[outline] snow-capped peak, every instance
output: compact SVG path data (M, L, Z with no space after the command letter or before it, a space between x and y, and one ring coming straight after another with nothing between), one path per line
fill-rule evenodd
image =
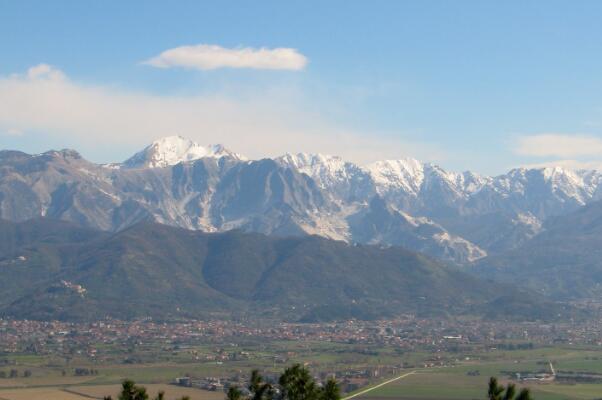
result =
M219 158L226 156L241 160L245 158L240 155L228 150L221 145L215 145L203 146L189 139L179 136L168 136L155 141L141 151L137 153L123 163L124 166L130 168L159 168L174 165L183 162L192 161L206 157Z
M407 158L403 159L378 161L363 167L363 168L372 178L378 187L383 188L380 190L402 189L407 192L417 194L420 190L424 177L424 164L412 158Z

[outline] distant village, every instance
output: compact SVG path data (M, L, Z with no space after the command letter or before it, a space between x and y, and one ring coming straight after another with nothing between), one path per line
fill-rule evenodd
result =
M602 321L596 320L573 324L567 323L548 324L524 322L514 323L506 321L436 320L406 316L390 320L368 321L349 321L333 323L310 324L261 322L205 321L193 321L161 323L148 319L133 321L108 320L89 323L47 322L24 320L0 319L0 351L5 353L29 351L40 354L70 352L75 348L77 354L93 357L99 356L98 344L135 346L146 342L163 343L165 348L203 343L226 343L246 338L257 338L269 340L316 341L355 344L379 344L410 351L422 346L430 346L435 349L444 350L464 345L479 345L511 350L515 347L527 347L532 345L577 344L602 345ZM217 351L213 354L203 356L207 361L228 361L233 355ZM244 357L243 353L234 356Z

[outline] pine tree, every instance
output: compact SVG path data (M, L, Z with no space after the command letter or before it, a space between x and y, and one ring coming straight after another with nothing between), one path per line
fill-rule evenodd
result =
M315 382L308 369L303 367L299 364L296 364L291 367L286 369L279 379L279 383L282 393L282 398L286 400L315 400L319 398L319 392L315 383Z
M338 384L335 379L331 378L326 382L320 394L321 400L340 400L341 397L340 392L340 388Z
M489 381L488 388L488 399L491 400L502 400L502 394L504 391L503 385L499 385L497 380L495 377L491 377Z
M226 398L228 400L242 400L242 393L238 387L232 386L228 389L228 390Z
M489 381L488 388L488 400L533 400L530 392L528 388L523 388L516 397L516 386L513 384L508 384L505 389L502 384L501 386L495 377L491 377Z
M137 386L133 381L129 380L125 380L122 384L122 390L117 400L148 400L149 398L145 388L141 386Z
M253 370L251 376L250 383L248 388L251 393L251 400L271 400L274 396L274 391L272 385L264 382L262 377L258 370Z

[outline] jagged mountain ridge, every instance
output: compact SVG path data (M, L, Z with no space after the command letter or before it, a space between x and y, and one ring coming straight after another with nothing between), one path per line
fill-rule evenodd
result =
M535 235L546 218L567 213L599 197L600 174L594 171L570 171L560 168L516 169L497 177L486 177L471 172L453 173L434 165L411 159L377 162L363 167L334 156L301 154L251 161L221 146L204 147L181 137L168 137L157 141L121 164L101 165L88 162L73 150L52 151L36 155L13 151L0 151L0 217L16 221L43 216L58 218L109 231L118 231L144 219L186 228L208 231L224 231L236 228L269 234L290 235L315 234L344 241L388 245L400 245L457 263L469 263L483 257L489 252L501 252L516 247Z
M481 258L485 252L497 252L515 248L538 233L543 222L550 216L563 215L601 197L599 188L601 174L596 171L574 171L557 167L529 169L525 168L513 169L506 174L494 177L483 176L469 171L461 173L448 172L438 166L409 159L380 161L363 167L342 160L337 157L301 153L295 156L287 155L278 159L282 163L287 163L315 178L327 192L332 193L345 203L363 202L368 205L373 195L381 196L389 207L403 214L413 216L444 228L457 243L459 237L479 247L472 259Z

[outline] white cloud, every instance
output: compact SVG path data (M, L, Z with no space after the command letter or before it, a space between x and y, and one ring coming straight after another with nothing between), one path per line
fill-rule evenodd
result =
M41 79L54 80L61 80L65 79L65 75L59 70L47 64L42 63L32 67L28 69L27 73L27 77L31 80Z
M44 65L31 68L26 74L0 77L0 131L9 129L42 135L63 147L76 147L100 162L121 161L127 151L137 150L154 139L167 135L180 134L202 143L222 143L233 150L252 158L280 155L288 151L320 152L340 155L348 160L363 163L389 158L396 158L409 155L432 160L441 154L428 145L384 138L377 135L370 136L349 130L325 120L319 112L315 112L302 100L291 98L290 93L259 92L241 99L215 95L181 96L163 96L96 85L85 85L72 81L59 70Z
M564 159L562 160L556 160L538 163L530 163L521 165L521 167L528 168L536 168L557 167L561 167L566 169L575 170L595 170L602 171L602 161L582 161L570 159Z
M247 47L230 49L215 45L200 44L192 46L183 46L169 49L143 63L160 68L184 67L192 69L209 70L221 68L244 68L278 70L300 70L304 69L308 61L306 57L295 49L289 48L276 48L272 49L264 48L251 48Z
M597 156L602 155L602 139L593 136L583 135L573 135L550 133L540 134L520 137L514 152L521 155L539 157L547 157L570 158L585 156Z

